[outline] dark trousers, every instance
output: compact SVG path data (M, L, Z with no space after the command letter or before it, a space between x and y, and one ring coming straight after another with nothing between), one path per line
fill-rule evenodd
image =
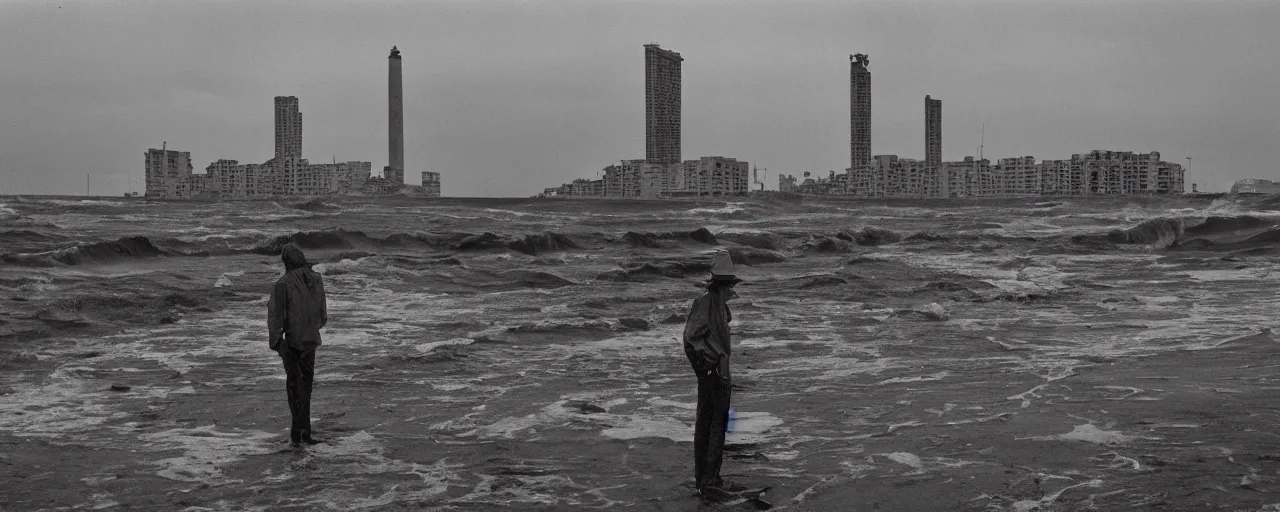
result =
M314 373L315 349L304 351L286 345L280 351L287 377L286 386L288 401L292 419L290 437L294 443L310 438L310 405Z
M698 375L698 398L696 414L694 445L695 471L696 488L701 489L708 485L716 487L721 485L719 474L721 467L731 395L730 381L717 375Z

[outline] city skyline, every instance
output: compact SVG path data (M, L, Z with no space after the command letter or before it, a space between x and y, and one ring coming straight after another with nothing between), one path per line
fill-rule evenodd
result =
M397 44L421 63L406 71L405 116L414 128L405 141L405 159L449 176L451 196L528 196L549 184L594 174L603 162L642 157L643 130L630 120L644 115L642 70L633 65L637 45L656 41L699 63L683 72L683 154L734 154L777 173L841 171L848 166L850 125L838 112L848 109L849 84L840 63L852 52L876 56L872 153L921 158L919 98L927 93L948 100L942 161L975 155L984 121L988 156L1059 156L1097 147L1159 152L1177 163L1194 156L1187 180L1205 191L1225 191L1237 178L1280 178L1267 150L1280 132L1268 85L1280 79L1265 50L1280 41L1267 27L1280 20L1280 7L1260 4L1180 2L1154 9L1143 3L1068 5L1064 3L958 5L941 1L908 5L811 2L796 10L768 4L746 4L730 11L695 2L675 17L659 16L656 2L598 6L566 3L522 4L479 2L469 10L450 3L360 8L371 13L353 21L348 3L326 3L303 23L251 34L222 8L199 4L158 13L137 2L53 5L19 2L0 4L0 28L20 43L0 50L5 96L0 108L8 122L0 131L0 192L82 194L85 174L94 174L94 194L115 195L128 189L129 178L117 178L113 189L98 185L114 174L137 176L138 148L159 147L162 140L204 163L229 154L264 162L273 152L256 116L263 94L300 96L308 105L308 143L344 160L370 158L388 146L380 83L386 70L367 56ZM336 41L327 32L349 20L351 33L386 23L386 37ZM244 4L244 15L257 20L284 15L283 4ZM583 27L579 34L540 36L538 32L569 20ZM112 35L90 45L54 36L69 31ZM727 26L706 25L720 11ZM487 43L502 27L519 27ZM290 49L274 48L272 41L287 41ZM806 29L769 32L770 26ZM488 22L495 27L467 35Z
M347 161L339 164L334 156L331 163L312 164L302 153L303 124L299 98L295 96L275 96L274 101L274 157L265 163L241 163L234 159L218 159L205 168L204 173L194 173L190 151L166 150L167 140L160 150L149 148L144 157L145 197L153 199L241 200L291 196L404 194L439 197L441 181L439 172L421 171L421 185L404 184L402 73L400 52L394 45L388 57L388 162L380 176L371 176L371 161Z

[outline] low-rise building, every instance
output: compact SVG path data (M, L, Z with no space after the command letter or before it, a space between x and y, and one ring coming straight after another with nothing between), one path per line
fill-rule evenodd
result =
M192 166L190 158L190 152L162 149L149 149L145 155L145 196L151 198L173 198L180 197L180 188L185 192L185 187L184 183L192 173Z
M683 164L684 178L680 191L694 192L698 195L730 195L747 194L750 185L749 166L747 162L731 158L716 156L709 156L694 160L686 160Z
M778 177L779 178L779 182L778 186L779 192L788 193L793 193L797 192L796 177L792 175L784 174L780 173Z
M219 159L210 164L202 174L176 171L157 177L149 170L148 197L171 199L206 198L217 199L253 199L280 196L315 196L352 193L363 190L371 169L371 163L354 161L328 164L310 164L307 160L289 161L278 167L276 158L262 164L240 164L237 160ZM160 151L152 150L158 160ZM188 155L185 159L186 165L190 167ZM152 165L149 151L148 168Z
M917 160L899 158L894 155L877 155L868 167L847 170L847 187L839 187L840 179L818 180L811 185L801 184L798 188L801 193L847 194L862 197L931 197L946 198L1036 195L1106 195L1183 193L1184 189L1184 171L1179 164L1160 161L1158 152L1144 154L1129 152L1096 150L1088 153L1074 155L1068 160L1045 160L1037 164L1033 156L999 159L994 166L989 160L967 157L958 161L943 162L936 170Z
M1274 181L1262 179L1254 179L1245 179L1234 182L1230 190L1230 194L1280 194L1280 183Z
M426 196L435 197L439 197L441 189L440 173L436 172L427 172L425 171L421 173L421 178L422 194Z
M602 179L590 180L580 179L564 186L545 189L542 195L559 195L605 197L666 197L680 195L727 195L746 194L750 187L749 163L735 159L717 156L711 156L679 163L651 163L640 159L623 160L618 164L604 167Z

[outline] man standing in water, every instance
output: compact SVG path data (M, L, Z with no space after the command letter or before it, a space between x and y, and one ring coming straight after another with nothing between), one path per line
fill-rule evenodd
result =
M310 407L316 349L321 343L320 329L327 324L327 303L321 276L312 270L300 248L293 244L286 244L282 250L282 259L287 271L276 281L268 303L269 346L281 356L286 373L286 389L292 419L290 435L292 447L297 448L303 443L318 444L311 436Z
M698 397L694 438L695 484L699 493L703 494L710 488L719 489L724 485L719 473L721 467L730 403L730 334L728 325L732 318L726 303L737 295L732 288L742 281L735 277L733 266L729 253L721 251L714 256L711 279L706 282L706 291L694 300L689 312L683 338L684 349L698 380Z

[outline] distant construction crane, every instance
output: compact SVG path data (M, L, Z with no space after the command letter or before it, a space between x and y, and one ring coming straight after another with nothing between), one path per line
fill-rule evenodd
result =
M753 167L752 179L754 184L759 185L759 190L764 191L765 182L761 180L758 173L761 169L757 167ZM767 168L764 169L766 178L767 180Z

